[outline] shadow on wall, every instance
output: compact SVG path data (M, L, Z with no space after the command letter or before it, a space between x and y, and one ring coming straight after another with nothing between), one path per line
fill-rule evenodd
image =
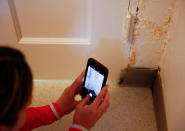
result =
M27 57L27 59L31 66L35 77L35 79L59 79L68 80L75 79L78 74L86 67L87 60L90 56L96 58L108 67L110 71L109 78L109 79L118 81L119 74L122 68L125 68L127 64L127 59L124 54L123 49L123 45L121 41L119 40L114 40L106 38L102 38L99 43L100 44L82 45L41 45L41 44L36 46L30 45L21 45L19 44L15 46L22 50Z
M123 53L124 47L122 41L118 40L114 40L110 39L102 38L99 43L97 48L91 52L90 56L96 57L97 56L105 65L106 63L110 71L110 76L109 78L116 80L116 82L118 81L120 76L119 75L121 71L121 69L126 68L128 59L124 53L124 51Z
M158 74L153 87L152 88L153 98L155 110L156 119L157 123L158 131L168 131L167 125L166 114L166 110L165 108L163 90L161 77L159 72Z
M120 79L119 78L119 74L121 70L122 69L126 67L127 65L128 58L125 56L128 56L123 53L124 48L123 44L121 40L116 40L105 38L101 38L101 41L100 39L99 44L94 44L87 46L76 46L75 50L73 51L78 51L82 49L84 50L81 55L83 56L87 56L85 58L85 62L82 64L86 63L87 59L90 57L91 57L95 58L108 67L110 72L109 77L109 79L116 80Z

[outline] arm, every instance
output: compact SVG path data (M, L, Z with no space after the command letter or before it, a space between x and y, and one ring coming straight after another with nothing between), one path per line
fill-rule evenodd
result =
M20 130L23 131L30 131L32 129L39 127L43 125L48 125L54 122L59 119L61 114L59 109L56 103L52 103L52 104L41 107L31 107L26 109L27 115L26 121L22 129ZM89 131L83 127L79 125L74 124L70 127L69 131ZM55 109L52 109L53 108Z
M41 107L32 107L27 109L27 118L25 123L22 129L22 131L27 131L38 127L44 125L48 125L54 122L58 119L66 114L68 114L74 110L76 106L80 101L75 101L74 96L75 98L75 95L80 93L81 91L82 80L84 76L85 72L82 72L79 76L72 84L72 85L66 88L61 96L57 101L56 103L53 103L53 106L48 105Z
M59 109L57 104L56 103L52 103L52 104L40 107L31 107L26 109L27 115L25 123L22 129L20 130L24 131L28 131L35 128L39 127L43 125L48 125L54 122L59 119L62 115Z

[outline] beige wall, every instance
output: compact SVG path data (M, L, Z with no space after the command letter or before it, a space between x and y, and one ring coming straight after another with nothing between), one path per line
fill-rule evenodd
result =
M21 0L14 0L15 4L16 10L21 28L21 31L24 37L74 37L83 38L87 36L88 20L88 4L89 0L51 0L53 1L47 0L42 1L34 0L29 1Z
M12 20L9 9L7 0L0 0L0 44L8 44L15 47L20 49L24 52L33 71L35 79L74 79L85 67L88 57L95 57L103 63L108 66L110 73L109 79L114 80L118 80L119 76L120 70L126 67L128 62L128 55L130 50L129 45L125 40L126 32L124 28L128 1L122 0L95 0L91 1L92 11L90 24L91 28L90 32L91 38L91 45L56 45L52 44L48 45L35 44L37 45L29 44L23 45L17 43L16 36ZM139 34L136 40L136 62L134 66L153 67L159 64L161 52L160 51L161 47L163 44L164 39L157 40L155 36L152 35L152 29L148 27L142 18L150 18L153 23L160 25L163 21L165 17L171 14L168 9L171 5L171 0L158 0L154 1L150 0L141 0L140 9L139 14L144 17L140 17L139 25L137 26L137 30ZM49 29L42 30L38 30L39 26L36 23L43 19L40 19L33 24L34 30L32 30L31 25L27 27L30 23L26 23L29 17L34 16L33 12L31 12L29 7L24 9L24 0L15 0L18 8L18 17L20 17L20 25L22 29L23 36L28 36L29 35L34 36L33 32L29 32L37 29L36 34ZM135 12L137 4L137 0L133 0L131 3L131 11ZM48 17L60 16L60 14L54 14L53 16L54 12L47 12ZM58 33L51 37L58 37L59 32L58 28L51 28L56 29L56 33ZM50 3L46 2L43 8L47 8ZM31 4L36 4L37 1L34 0ZM25 14L25 12L29 12L29 15ZM54 6L50 7L56 10ZM39 13L34 15L38 17ZM44 19L49 20L45 16ZM35 5L34 7L39 10ZM77 2L83 2L83 0ZM27 7L29 5L25 3ZM41 35L35 35L38 36L43 36ZM83 3L83 5L84 9L85 7ZM47 36L49 34L44 34ZM48 21L45 23L48 24ZM142 25L145 24L145 27ZM73 35L75 34L73 31Z
M91 39L92 37L91 45L56 45L52 44L48 45L39 44L39 43L35 45L31 44L17 44L15 32L11 18L7 0L0 0L0 17L1 21L0 28L0 44L7 44L13 46L22 50L25 54L30 65L31 65L34 75L35 79L74 79L86 66L87 59L90 57L95 57L108 67L110 71L109 79L114 80L118 80L119 74L121 69L125 67L127 61L123 51L122 38L122 23L124 15L126 12L127 1L120 0L116 1L112 0L93 1L92 4L91 33ZM16 0L18 4L21 0ZM50 8L55 8L54 6ZM24 17L24 15L21 16Z
M169 131L184 131L185 129L185 123L184 125L185 119L185 101L184 103L185 97L185 13L184 15L185 9L185 1L183 0L178 0L177 3L174 16L174 25L173 23L171 42L167 45L166 50L163 57L162 56L161 65L161 71L163 86L165 105L167 117L167 122Z
M137 31L136 35L136 39L135 43L136 47L136 62L133 66L140 67L154 67L158 66L160 61L161 53L162 48L166 41L168 41L168 33L169 33L168 29L171 23L171 21L165 21L166 17L170 17L171 19L173 12L174 0L140 0L139 12L138 17L139 17L138 24L136 27L136 31Z

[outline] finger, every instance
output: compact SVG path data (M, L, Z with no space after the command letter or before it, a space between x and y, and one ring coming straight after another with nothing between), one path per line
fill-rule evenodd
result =
M74 109L81 101L74 101L73 104Z
M85 69L76 79L73 83L72 86L74 89L78 88L78 86L80 86L83 82L82 81L84 77L85 73Z
M81 85L76 88L75 91L75 96L77 94L81 94L82 89L83 85L83 83L81 83Z
M77 105L82 106L87 105L89 102L90 97L89 94Z
M97 108L101 103L102 101L102 98L103 100L108 90L109 85L105 85L107 86L104 86L100 93L96 98L92 104L90 105L95 107Z
M105 97L103 101L98 108L98 109L100 112L100 114L103 114L109 106L110 105L109 100L110 99L109 96L109 92L107 92Z
M85 99L82 99L78 101L75 101L74 106L75 104L75 108L78 104L79 106L79 102L80 103ZM89 100L86 104L85 102L85 105L90 105L91 103ZM89 97L89 99L90 99L90 98Z

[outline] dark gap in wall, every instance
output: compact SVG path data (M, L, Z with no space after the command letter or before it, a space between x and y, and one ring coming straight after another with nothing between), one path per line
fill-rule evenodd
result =
M157 74L159 70L159 68L150 68L134 67L129 67L121 71L120 80L119 79L119 84L121 87L124 86L129 86L144 87L144 86L147 87L151 87L153 84L156 78Z
M164 102L163 91L162 85L162 81L160 75L160 73L158 73L155 81L154 84L151 89L152 91L154 106L156 118L157 123L158 131L168 131L167 126L166 114Z

